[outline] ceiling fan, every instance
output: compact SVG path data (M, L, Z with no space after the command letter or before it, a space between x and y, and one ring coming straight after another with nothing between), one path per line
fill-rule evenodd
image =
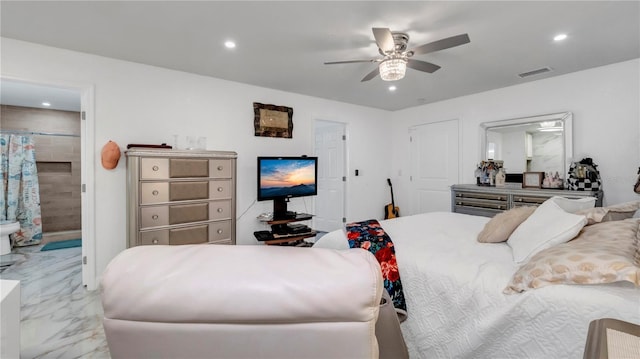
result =
M410 58L415 55L425 54L465 44L471 42L467 34L463 34L446 38L419 46L410 50L406 50L409 37L406 33L396 32L392 32L387 28L372 28L375 40L382 58L328 62L323 63L326 65L351 63L370 62L380 63L377 67L363 78L361 82L369 81L378 75L385 81L393 81L403 79L407 67L420 71L432 73L438 70L440 66L424 61L414 59Z

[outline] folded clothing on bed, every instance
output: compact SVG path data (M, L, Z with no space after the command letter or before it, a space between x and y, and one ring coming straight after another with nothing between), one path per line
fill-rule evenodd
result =
M403 321L407 315L405 298L403 292L395 254L395 249L392 240L386 233L378 221L374 219L364 221L349 223L346 227L348 242L350 248L361 248L369 251L375 256L381 267L384 285L392 301L400 320Z

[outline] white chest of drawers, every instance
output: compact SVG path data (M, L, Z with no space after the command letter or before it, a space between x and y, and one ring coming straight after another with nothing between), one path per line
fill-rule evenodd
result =
M206 151L133 148L126 151L127 161L127 199L128 237L127 246L162 244L170 245L210 243L217 244L235 244L236 176L236 153L225 151Z

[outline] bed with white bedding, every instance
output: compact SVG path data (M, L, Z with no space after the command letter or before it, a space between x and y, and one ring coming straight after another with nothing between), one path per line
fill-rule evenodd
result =
M591 285L551 285L514 294L506 294L502 292L520 266L514 262L512 250L507 243L478 243L477 236L490 218L453 213L435 212L381 221L381 225L393 241L407 305L408 319L401 325L411 358L582 358L590 321L601 318L614 318L640 324L640 289L632 283L625 282ZM338 230L326 234L313 247L349 248L344 231Z

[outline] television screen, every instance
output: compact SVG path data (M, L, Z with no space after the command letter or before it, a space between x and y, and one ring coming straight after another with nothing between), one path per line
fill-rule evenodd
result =
M316 181L317 173L317 157L258 157L258 201L266 200L317 195Z

